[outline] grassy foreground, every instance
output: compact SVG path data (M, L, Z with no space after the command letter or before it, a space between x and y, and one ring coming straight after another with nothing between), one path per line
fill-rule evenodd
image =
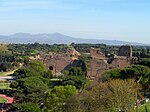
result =
M8 83L0 82L0 89L11 89L9 86L11 85Z
M0 103L6 103L7 101L7 100L1 97L0 98Z

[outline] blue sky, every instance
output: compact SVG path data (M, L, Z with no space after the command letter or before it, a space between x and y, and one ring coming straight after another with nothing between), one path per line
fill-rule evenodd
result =
M11 34L20 32L29 33L52 33L57 32L74 37L85 38L91 38L115 40L133 41L137 42L150 43L150 0L0 0L0 35L6 34L4 35Z

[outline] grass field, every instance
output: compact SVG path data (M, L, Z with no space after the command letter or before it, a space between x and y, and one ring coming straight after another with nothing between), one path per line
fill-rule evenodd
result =
M0 103L6 103L7 101L7 100L1 97L0 98Z
M12 74L17 70L22 67L22 64L20 62L20 67L18 67L18 68L11 71L5 72L0 72L0 76L7 76Z
M11 85L8 83L6 83L0 82L0 89L11 89L9 86Z
M0 76L5 76L13 74L15 70L11 71L5 72L0 72Z
M150 112L150 102L148 102L144 104L139 107L138 112L146 112L145 106L147 108L147 112Z

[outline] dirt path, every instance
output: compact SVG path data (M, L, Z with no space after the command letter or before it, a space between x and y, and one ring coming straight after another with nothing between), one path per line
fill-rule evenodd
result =
M0 81L14 80L13 79L15 78L12 76L0 76Z

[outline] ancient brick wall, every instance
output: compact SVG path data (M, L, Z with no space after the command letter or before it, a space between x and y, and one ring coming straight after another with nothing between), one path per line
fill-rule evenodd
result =
M122 57L117 57L119 58L115 58L112 62L113 63L108 64L106 59L101 60L95 59L91 59L90 62L90 67L87 73L87 76L90 77L97 77L103 73L104 71L109 70L116 68L121 68L126 67L130 65L130 58Z
M107 60L109 59L105 58L104 54L101 53L98 49L92 48L90 50L90 54L92 59L90 61L90 67L88 71L88 77L96 77L103 73L104 71L116 68L122 68L130 65L131 64L132 56L132 48L133 47L129 46L125 45L127 46L121 46L119 49L119 53L117 53L121 56L114 57L113 61L111 63L107 63Z
M130 58L125 58L127 59L122 58L118 58L117 61L117 67L122 68L126 67L130 65Z
M90 67L87 73L87 76L90 77L96 77L97 76L107 69L108 64L104 61L106 60L102 60L92 59L90 61Z
M64 68L70 64L73 60L68 56L66 55L67 56L63 55L58 54L60 55L53 54L55 55L45 55L45 57L40 60L40 61L46 65L46 68L52 70L52 71L54 74L57 73L62 72L60 71L64 70Z
M54 53L50 52L49 54L41 54L41 58L38 60L40 61L44 64L45 64L47 69L52 70L53 75L54 74L62 72L64 70L71 68L72 66L76 66L79 60L77 59L79 58L74 58L67 54L61 53Z
M107 63L108 58L105 58L105 55L101 53L98 49L92 48L91 47L90 51L91 58L89 62L89 67L87 72L87 76L90 77L96 77L103 73L104 71L116 68L122 68L130 65L132 61L132 50L131 46L121 46L119 49L119 53L117 53L121 56L114 57L114 59L111 63ZM47 54L41 54L41 56L40 61L44 63L48 69L52 70L54 74L61 72L63 70L70 68L75 65L77 65L78 61L78 57L74 58L67 54L55 53L51 53Z
M118 56L125 56L131 58L132 58L132 47L129 45L123 45L125 46L121 46L119 49Z
M90 54L92 58L100 59L104 59L105 57L106 56L102 53L101 53L99 49L95 48L91 48L90 50Z

